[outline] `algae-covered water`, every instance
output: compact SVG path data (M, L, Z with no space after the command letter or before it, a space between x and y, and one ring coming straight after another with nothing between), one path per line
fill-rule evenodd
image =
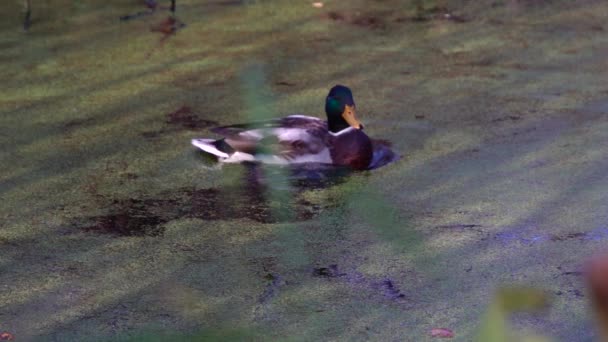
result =
M427 341L433 328L452 329L455 341L471 341L496 290L505 284L541 288L551 296L550 308L534 314L515 314L510 322L514 330L569 342L596 339L581 270L584 260L608 244L608 3L599 0L365 1L326 1L321 9L306 1L212 1L178 0L177 22L167 26L169 13L163 0L154 13L121 22L121 16L147 10L140 1L95 1L57 0L33 1L32 27L23 33L21 1L0 1L0 331L10 332L17 341L74 341L164 337L174 341L190 334L209 340L334 340ZM388 140L402 159L376 170L344 174L321 174L316 180L254 165L216 165L190 147L191 138L212 137L211 126L247 121L260 113L282 114L299 113L323 117L323 102L329 87L343 83L353 90L360 117L371 137ZM250 68L264 71L255 95L247 83Z

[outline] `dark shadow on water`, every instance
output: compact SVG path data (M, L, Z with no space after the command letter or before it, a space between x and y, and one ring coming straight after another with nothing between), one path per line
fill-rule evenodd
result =
M400 159L400 156L395 153L391 148L391 142L384 140L372 139L373 149L373 157L371 162L368 168L370 170L376 169L387 165Z
M262 223L273 223L285 221L300 221L313 219L322 209L320 205L311 203L303 199L298 199L297 193L309 189L322 189L337 185L347 180L354 171L348 168L324 164L304 164L287 167L261 165L254 163L244 163L242 167L242 186L234 185L220 189L214 188L199 189L195 188L181 188L161 193L157 197L139 198L106 198L101 196L100 205L107 214L98 216L77 218L73 225L83 231L87 232L117 236L163 236L164 226L171 221L186 218L194 218L204 220L226 220L247 218ZM277 217L276 208L272 208L267 197L270 183L274 177L279 175L286 175L288 182L283 189L273 184L274 191L285 192L293 200L289 203L280 203L281 209L291 214L285 217ZM387 143L374 141L374 157L369 169L378 168L398 159ZM203 162L208 164L214 162L203 154Z
M157 236L162 235L163 231L162 225L169 220L161 215L156 215L151 211L151 207L159 206L163 205L162 201L152 200L129 199L121 201L115 201L111 207L111 213L107 215L92 217L93 224L82 228L84 231L121 236Z
M309 220L316 216L322 209L319 205L314 204L302 199L295 199L288 203L280 203L281 210L288 211L291 215L284 217L277 217L266 196L266 185L260 182L246 180L245 186L240 187L236 185L219 189L215 188L180 188L162 193L154 197L119 199L101 198L100 207L108 214L97 216L75 218L73 225L78 230L87 232L121 237L126 236L150 236L155 237L163 235L166 224L174 220L191 218L208 221L219 220L248 219L262 223L273 223L289 221L300 221ZM245 172L246 179L254 179L259 170L255 169Z
M275 167L264 167L264 171L267 173L286 171L285 173L291 186L298 191L302 191L308 189L322 189L334 186L342 183L346 181L349 175L353 172L350 168L334 166L333 165L313 163L293 165L281 170L283 168Z
M246 162L242 164L244 168L244 177L248 184L252 184L267 185L267 179L272 178L273 174L284 174L289 181L290 185L300 190L313 189L322 189L343 183L352 173L357 172L348 167L317 163L312 163L294 164L286 167L280 166L266 165L262 167L257 163ZM400 156L395 153L391 148L391 143L386 140L372 140L373 148L373 157L367 170L374 170L387 165L400 159ZM207 153L196 150L196 155L206 166L211 167L217 164L217 159L213 156Z

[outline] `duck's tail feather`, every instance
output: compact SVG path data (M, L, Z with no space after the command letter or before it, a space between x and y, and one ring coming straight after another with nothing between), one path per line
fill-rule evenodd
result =
M222 139L217 140L211 139L192 139L191 143L196 147L206 152L221 158L225 159L229 157L236 151Z

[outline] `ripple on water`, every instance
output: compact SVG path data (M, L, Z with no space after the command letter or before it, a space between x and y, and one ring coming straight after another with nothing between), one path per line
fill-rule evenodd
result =
M533 245L548 242L560 242L572 240L585 241L601 241L608 240L608 227L599 227L587 232L572 232L556 234L543 233L534 231L534 228L518 229L501 232L494 235L494 239L500 243L506 245L516 243L528 245Z

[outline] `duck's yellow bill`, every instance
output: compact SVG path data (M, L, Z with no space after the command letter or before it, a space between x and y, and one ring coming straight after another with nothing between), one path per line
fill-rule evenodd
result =
M355 112L355 106L353 106L345 105L345 109L343 113L342 112L342 116L349 125L354 128L358 129L362 129L363 125L360 123L356 117Z

